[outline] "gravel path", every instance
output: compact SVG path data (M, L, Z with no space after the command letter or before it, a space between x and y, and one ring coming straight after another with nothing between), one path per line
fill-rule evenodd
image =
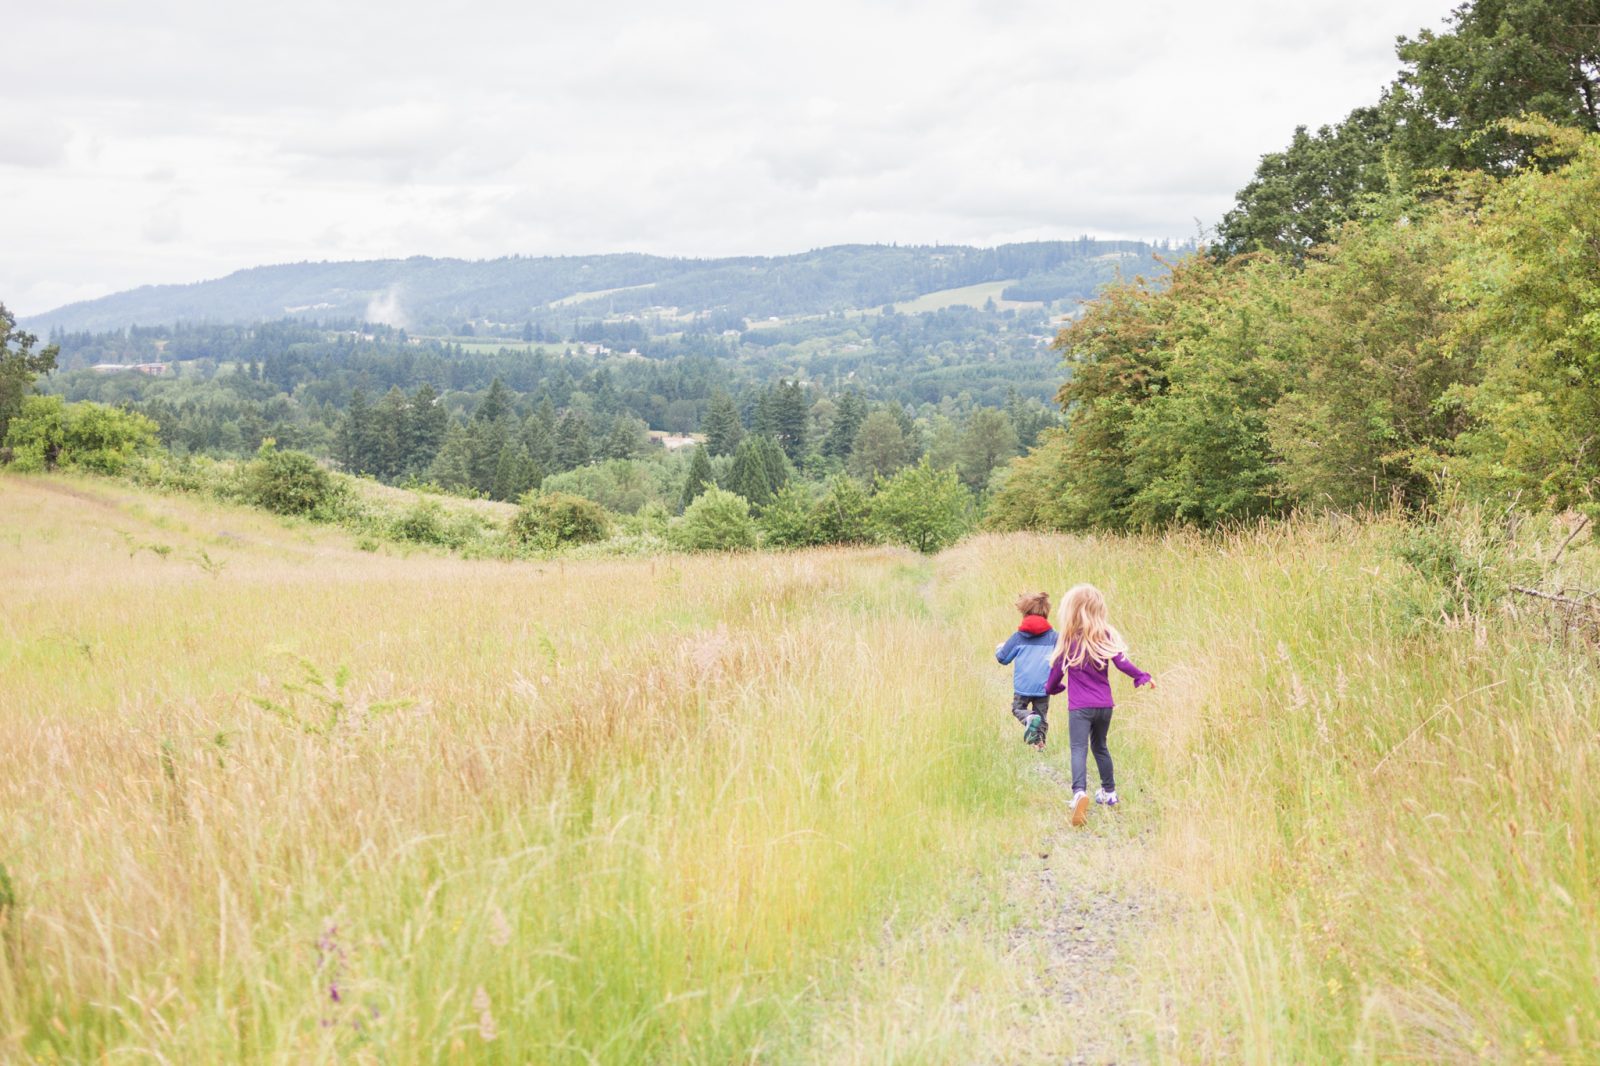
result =
M1148 846L1149 824L1126 809L1138 799L1124 790L1122 806L1116 810L1093 806L1088 826L1074 829L1068 820L1072 782L1053 761L1066 759L1063 749L1037 768L1063 795L1059 827L1013 872L1007 895L1028 901L1029 919L1010 932L1010 955L1031 958L1041 1014L1054 1014L1074 1042L1063 1058L1050 1059L1073 1064L1141 1063L1144 1036L1129 1010L1134 962L1129 952L1143 937L1157 910L1148 888L1138 883Z

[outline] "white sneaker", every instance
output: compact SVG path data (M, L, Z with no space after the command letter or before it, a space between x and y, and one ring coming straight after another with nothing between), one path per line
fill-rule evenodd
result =
M1086 822L1087 812L1089 805L1089 797L1086 792L1078 791L1074 796L1071 819L1071 824L1076 827L1082 827Z
M1116 806L1119 801L1116 790L1108 791L1101 787L1094 798L1096 804L1111 806Z

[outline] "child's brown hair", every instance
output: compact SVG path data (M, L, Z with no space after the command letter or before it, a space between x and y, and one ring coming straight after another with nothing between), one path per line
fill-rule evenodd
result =
M1048 618L1050 611L1050 600L1047 592L1040 591L1021 594L1016 601L1015 606L1024 615L1036 615Z

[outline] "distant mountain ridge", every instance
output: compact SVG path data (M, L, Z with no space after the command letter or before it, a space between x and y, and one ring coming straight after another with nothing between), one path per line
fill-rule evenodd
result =
M1160 270L1155 255L1176 250L1168 243L1085 239L1007 244L991 248L964 246L838 245L789 256L698 259L624 253L588 256L510 257L475 261L417 256L405 259L297 263L247 268L221 278L188 284L147 286L65 306L25 320L31 331L97 331L188 322L242 323L286 318L380 321L420 330L450 329L464 322L515 323L564 322L668 308L735 319L812 314L877 307L943 290L987 282L1014 281L1004 298L1031 301L1085 298L1116 274Z

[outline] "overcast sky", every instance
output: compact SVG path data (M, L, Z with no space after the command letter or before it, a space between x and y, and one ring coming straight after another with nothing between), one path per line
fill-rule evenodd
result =
M647 3L248 2L20 0L6 13L6 75L0 82L0 300L21 315L147 283L195 281L270 262L430 255L471 257L636 251L683 255L782 254L840 242L979 243L1078 236L1186 237L1217 220L1262 153L1282 146L1296 123L1324 124L1373 99L1395 72L1394 37L1441 24L1451 0L1201 0L957 2Z

